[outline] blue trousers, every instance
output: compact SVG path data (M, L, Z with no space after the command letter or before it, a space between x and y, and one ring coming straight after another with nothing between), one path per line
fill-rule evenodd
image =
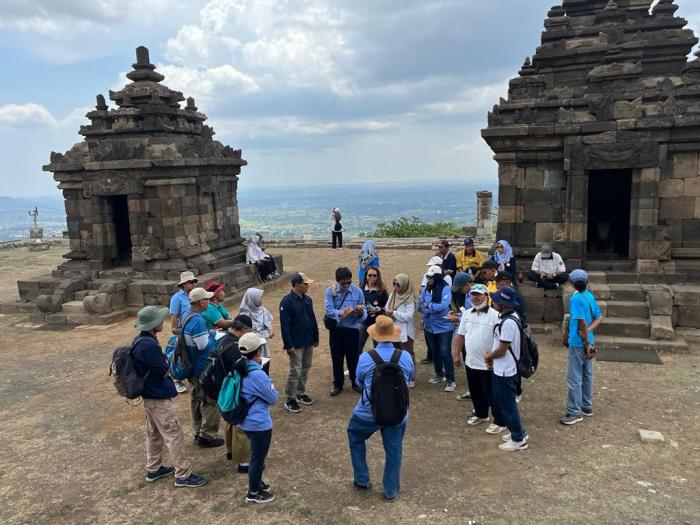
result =
M492 378L493 398L493 409L494 415L498 414L503 421L510 432L512 441L523 441L525 433L521 423L518 407L516 402L517 380L517 374L509 377L504 377L494 374ZM499 418L494 417L495 420Z
M385 454L385 464L383 478L383 486L384 494L388 499L396 496L400 488L400 479L402 455L402 443L406 428L406 422L393 426L381 428L371 421L367 421L353 415L350 420L347 429L350 453L353 468L355 484L366 486L370 483L369 472L366 457L366 442L376 431L380 430Z
M265 466L265 461L270 447L272 434L272 429L261 431L245 431L250 441L250 447L251 451L248 474L249 492L256 495L259 491L263 473Z
M568 415L580 416L583 409L592 410L593 384L593 373L592 360L586 358L584 349L580 347L571 347L570 345L569 350L567 378L568 389L567 410Z
M450 383L455 381L454 361L452 357L451 347L453 331L438 333L432 333L424 330L425 341L432 354L435 373L437 377L445 377Z

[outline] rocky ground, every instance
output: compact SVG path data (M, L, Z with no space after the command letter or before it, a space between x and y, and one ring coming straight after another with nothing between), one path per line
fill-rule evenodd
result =
M483 427L467 428L465 418L469 405L427 383L432 367L419 365L416 389L411 392L411 416L405 441L402 491L394 503L384 502L380 493L382 452L380 440L372 437L368 452L375 488L370 494L354 491L344 429L357 396L348 389L336 399L328 396L331 376L327 337L324 330L307 389L317 403L294 416L277 406L273 408L274 434L266 475L279 500L262 508L244 506L246 478L235 473L221 449L201 450L188 443L188 452L198 472L208 477L211 483L197 490L175 489L170 479L147 485L144 481L144 434L142 408L130 406L116 395L107 372L113 348L133 336L132 321L109 327L86 327L55 331L33 326L20 316L0 315L0 329L5 336L0 355L0 450L0 523L100 523L131 524L192 522L203 523L446 523L464 524L470 520L488 524L661 523L700 523L700 444L700 353L664 356L664 366L597 362L595 366L595 416L569 429L556 423L566 404L565 355L555 336L547 342L540 335L541 369L527 382L521 409L531 445L527 451L507 454L495 448L500 439L484 434ZM306 270L317 282L310 288L320 320L323 292L340 263L356 268L355 250L281 249L287 270ZM46 272L60 260L60 248L33 255L22 249L0 252L5 287L0 289L0 302L16 297L14 280ZM386 250L381 253L382 267L390 277L402 270L417 277L424 268L426 251ZM273 342L272 378L283 389L287 365L279 340ZM637 434L639 428L663 431L665 444L641 444ZM267 304L274 314L286 287L265 294ZM190 436L187 396L177 401L183 426ZM464 390L466 380L460 372L457 390ZM425 351L422 338L417 344L419 356Z

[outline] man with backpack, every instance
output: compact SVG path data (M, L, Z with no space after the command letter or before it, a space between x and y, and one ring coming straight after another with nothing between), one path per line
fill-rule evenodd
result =
M360 490L369 490L371 486L366 456L366 442L375 432L380 431L385 452L385 463L383 479L383 493L386 500L393 500L399 493L402 456L402 447L408 416L408 384L413 380L414 368L411 355L406 351L394 348L393 343L398 342L401 336L400 328L394 324L391 318L380 315L368 330L370 337L378 343L377 347L361 355L357 366L356 383L362 390L362 394L352 414L347 429L350 453L354 475L354 486Z
M171 331L175 337L181 332L181 322L190 309L189 292L196 287L198 281L191 270L181 272L177 292L171 296L169 308ZM182 381L175 380L175 385L178 393L182 393L187 392L187 388Z
M528 437L522 426L516 398L518 370L518 361L521 357L521 342L524 335L522 330L521 321L515 311L518 305L515 291L508 287L503 287L499 291L490 294L494 309L499 312L499 322L495 329L492 350L483 355L488 368L493 370L492 385L494 424L487 428L487 434L499 434L507 427L511 433L504 437L504 442L499 445L499 449L509 452L528 449ZM504 423L505 427L499 424L499 420Z
M593 416L593 370L592 361L595 356L595 344L594 331L602 321L602 313L592 293L587 290L588 275L584 270L576 269L570 275L570 279L575 289L569 304L569 322L564 331L563 338L563 345L568 348L568 362L567 381L568 387L567 414L559 420L563 425L572 425L582 421L583 416L589 417Z
M138 375L145 378L142 395L146 422L146 482L152 482L175 473L175 487L198 487L206 484L206 479L193 473L189 462L184 455L184 438L172 399L178 395L173 381L169 374L169 364L158 342L157 334L163 330L164 322L168 315L168 309L147 306L138 311L136 327L141 332L134 340L132 348L135 370ZM168 449L175 467L162 466L164 444Z
M191 385L190 400L190 407L194 430L194 443L203 448L218 447L224 445L224 440L216 437L219 428L220 418L220 413L215 401L209 398L199 379L207 363L208 358L216 346L216 341L207 328L202 313L208 308L209 302L213 294L199 287L194 289L189 293L190 305L190 311L182 321L182 332L192 368L188 378Z
M242 336L238 343L240 352L246 359L246 368L245 375L241 381L240 396L247 404L248 410L238 427L245 432L250 441L251 455L248 476L248 491L245 501L249 503L269 503L275 499L270 486L262 480L262 476L272 437L272 420L270 414L270 406L276 404L278 397L277 391L270 377L261 368L262 360L261 349L267 341L251 331Z

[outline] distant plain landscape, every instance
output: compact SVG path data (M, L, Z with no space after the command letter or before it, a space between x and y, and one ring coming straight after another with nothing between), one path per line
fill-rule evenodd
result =
M346 236L356 236L363 232L372 231L378 223L387 222L403 217L417 217L425 222L454 222L460 225L473 225L476 219L476 192L483 190L494 191L494 204L497 200L495 180L484 183L442 181L425 184L375 184L359 183L342 186L307 186L239 189L238 195L242 233L246 237L257 231L268 237L314 237L327 235L330 227L329 218L332 207L340 207L343 217L342 222ZM54 197L0 197L0 241L27 238L32 221L29 211L37 206L39 210L39 225L44 228L44 235L60 236L66 227L63 199L58 195Z

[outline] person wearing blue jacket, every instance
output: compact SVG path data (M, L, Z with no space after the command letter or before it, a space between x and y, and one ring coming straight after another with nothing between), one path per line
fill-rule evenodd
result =
M376 244L371 239L364 242L358 257L359 264L358 273L358 283L362 283L366 272L369 267L380 268L380 262L377 251Z
M206 479L193 473L189 462L184 455L184 436L178 420L175 405L172 400L178 395L174 382L169 374L169 363L158 342L157 334L163 330L165 320L169 313L167 308L158 308L154 306L147 306L138 311L136 327L140 332L133 342L132 351L135 372L140 376L145 378L142 396L146 423L146 482L152 482L175 473L175 487L197 487L206 484ZM174 467L162 466L164 444L166 446L174 463Z
M352 388L359 393L361 390L355 385L356 371L359 353L360 330L363 322L367 317L364 293L359 287L352 283L352 272L346 267L340 267L335 272L336 283L326 289L325 294L325 313L327 317L335 321L335 326L329 330L329 340L331 353L333 373L333 386L330 392L330 396L337 396L343 390L344 382L344 360L346 361Z
M431 266L425 275L427 279L427 285L419 297L418 308L423 317L424 334L426 342L432 354L435 372L435 376L429 380L429 384L437 384L447 381L445 392L453 392L456 387L454 367L451 352L453 325L449 317L452 297L451 289L444 280L441 267Z
M271 443L273 423L270 414L270 406L276 404L278 397L278 393L270 377L261 368L262 360L261 351L263 346L267 341L251 331L243 335L238 342L239 351L246 359L247 375L242 379L240 395L249 405L248 414L237 427L245 432L250 441L251 454L248 474L249 484L248 491L245 501L249 503L269 503L275 499L270 486L261 479L265 466L265 462Z
M361 490L368 490L371 486L366 456L366 442L376 431L380 431L385 452L385 463L383 479L383 493L386 500L393 500L399 492L402 455L402 444L406 429L408 413L399 425L380 427L375 422L370 401L372 390L372 382L376 364L369 353L363 353L360 357L357 369L356 384L363 388L363 393L354 410L347 428L350 452L354 475L354 486ZM380 315L368 330L372 339L378 342L376 350L380 358L386 362L390 361L395 350L393 343L399 342L401 338L401 330L390 317ZM398 362L407 384L413 382L414 372L413 357L406 351L402 351Z

